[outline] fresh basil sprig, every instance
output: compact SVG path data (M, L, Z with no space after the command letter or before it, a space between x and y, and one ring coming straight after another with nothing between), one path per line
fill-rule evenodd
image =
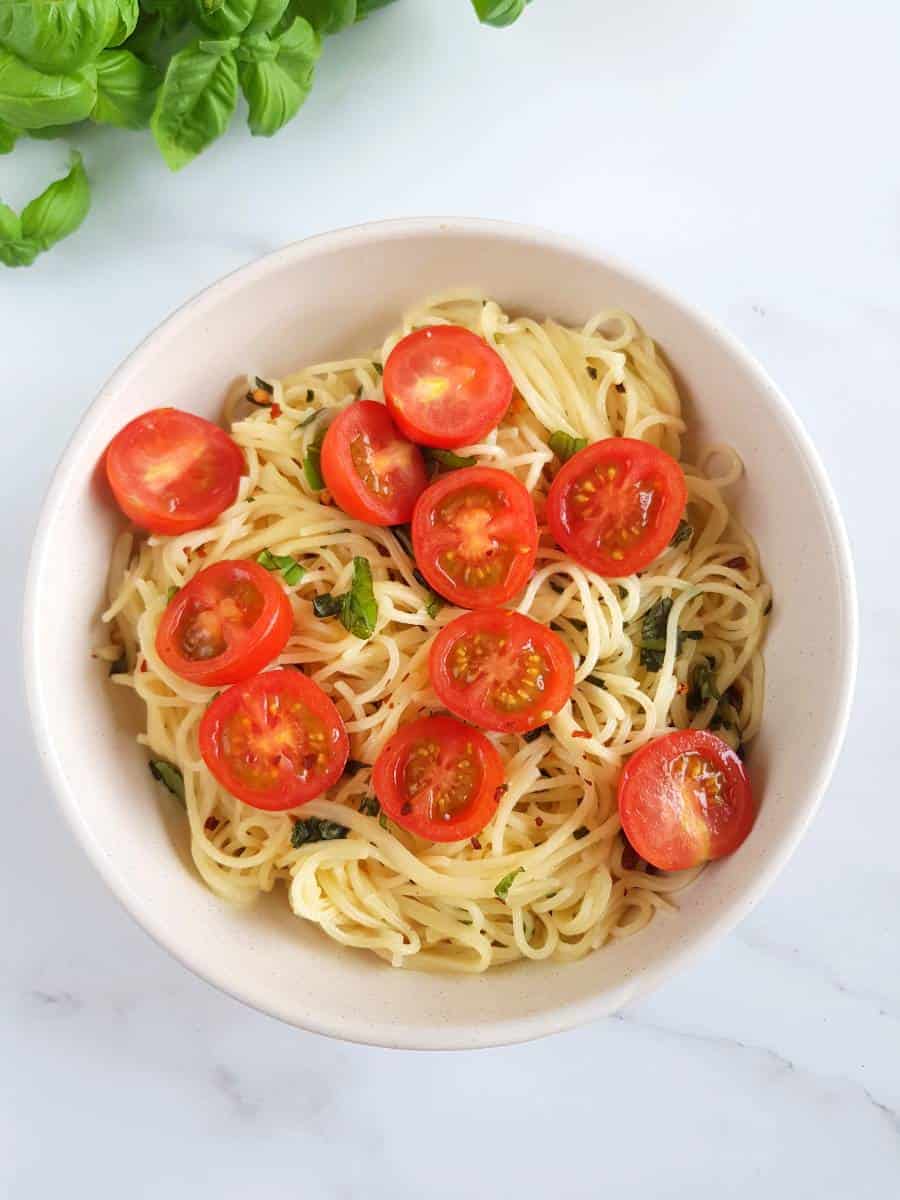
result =
M373 635L377 621L377 603L374 593L370 563L360 555L353 558L353 575L350 591L339 595L327 594L316 596L313 601L313 610L316 616L322 618L338 616L346 629L362 641Z
M346 837L349 831L347 827L335 822L315 817L294 820L291 836L291 845L296 849L306 844L322 841L342 839Z
M72 155L70 170L66 176L52 184L17 215L9 206L0 203L0 262L12 267L30 265L38 255L75 231L87 215L90 203L89 185L80 155L76 150Z

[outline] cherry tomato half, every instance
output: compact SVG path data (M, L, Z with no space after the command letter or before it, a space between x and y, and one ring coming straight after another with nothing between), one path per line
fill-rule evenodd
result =
M513 397L513 380L501 357L484 339L462 327L445 325L420 329L404 337L389 354L383 370L383 389L387 405L396 424L407 437L422 445L453 448L477 442L501 421Z
M755 812L750 783L740 758L723 740L708 732L688 729L671 732L644 745L626 762L618 785L618 806L624 833L637 853L649 863L662 870L681 870L730 854L744 842L754 824Z
M200 751L209 770L227 791L252 807L274 811L291 809L310 801L335 784L343 772L349 753L349 741L345 726L334 704L319 686L294 667L265 672L229 688L211 702L200 722Z
M170 601L161 619L156 638L156 650L163 662L178 675L191 682L208 686L236 683L256 674L280 654L290 636L293 620L291 605L285 592L272 574L254 562L225 560L215 563L197 573Z
M466 613L443 627L432 644L429 660L430 677L437 696L450 711L481 728L501 732L525 732L543 724L561 708L571 694L574 683L574 663L572 653L558 635L525 615L501 609Z
M223 430L203 418L172 408L162 408L145 413L128 424L113 438L106 452L107 477L119 507L136 524L152 533L171 536L207 526L234 501L245 462L242 451Z
M482 830L496 812L504 776L503 763L497 751L482 733L450 717L439 716L421 718L401 727L386 744L377 759L372 774L372 785L386 815L407 831L435 842L454 842L473 836Z
M670 455L644 441L626 438L610 438L599 441L578 452L563 465L553 481L548 495L547 512L549 528L558 545L584 566L604 577L621 577L643 569L666 548L676 530L687 501L687 490L681 466Z
M520 481L507 472L487 467L473 467L453 471L438 479L421 494L412 516L411 531L416 563L431 588L454 604L471 609L498 607L520 592L531 575L536 557L538 539L537 524L532 499Z
M427 473L421 450L399 434L385 406L375 401L363 400L351 404L338 414L329 427L322 446L321 467L325 482L339 507L351 516L379 526L387 526L406 523L410 520L415 502L427 484Z

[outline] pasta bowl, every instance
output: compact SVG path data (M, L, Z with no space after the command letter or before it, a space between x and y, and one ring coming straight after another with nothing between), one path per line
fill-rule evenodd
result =
M330 233L288 247L225 277L176 312L133 352L96 398L64 454L44 504L28 576L24 641L29 702L40 756L66 818L99 873L141 926L199 976L261 1011L305 1029L353 1041L403 1048L475 1048L536 1038L607 1015L659 984L746 915L786 864L823 795L842 741L852 694L857 641L853 571L840 514L817 455L795 414L759 365L723 330L679 299L608 257L547 232L484 220L420 219L381 223ZM610 944L573 963L522 962L477 975L431 974L391 969L371 956L336 945L280 903L236 910L207 890L191 867L183 813L153 782L134 743L138 710L111 700L102 668L92 657L111 546L121 523L96 471L107 443L124 422L164 402L216 419L226 386L249 369L279 377L302 362L327 360L376 344L404 309L424 294L459 285L477 286L509 309L576 323L608 304L630 310L661 347L677 377L693 428L701 441L734 445L745 463L746 477L733 488L733 504L759 545L776 601L766 647L766 701L762 725L748 760L761 808L753 831L738 853L709 867L678 899L678 912L659 914L641 934Z

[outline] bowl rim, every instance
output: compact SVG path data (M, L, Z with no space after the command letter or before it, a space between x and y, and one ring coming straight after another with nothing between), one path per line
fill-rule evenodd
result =
M858 601L853 561L843 518L820 456L793 408L755 357L717 320L664 285L583 239L526 224L493 219L427 216L368 222L318 234L288 244L224 275L201 289L169 314L128 354L84 411L66 445L45 492L33 538L24 591L22 633L26 698L34 739L45 777L70 829L105 884L141 929L192 973L251 1008L305 1030L351 1042L393 1048L431 1050L479 1048L517 1043L568 1030L609 1014L625 1003L647 994L730 931L755 907L793 854L821 802L832 775L846 732L854 693L858 655ZM41 701L39 685L40 633L33 616L37 589L47 555L53 515L69 485L78 448L100 399L123 386L162 332L192 319L205 305L259 277L308 256L369 243L444 232L489 236L566 252L605 267L687 314L723 345L772 399L811 472L831 536L841 589L840 680L826 751L810 775L804 808L789 835L772 850L751 885L735 894L707 929L645 968L614 996L601 992L571 1004L518 1018L498 1018L485 1023L482 1030L440 1023L409 1029L367 1018L352 1023L323 1016L299 1020L297 1014L207 962L202 947L176 948L166 927L113 869L111 861L81 815L78 798L68 784Z

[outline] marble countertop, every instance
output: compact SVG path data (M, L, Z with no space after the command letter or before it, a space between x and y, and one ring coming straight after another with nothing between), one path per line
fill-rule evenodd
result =
M616 4L602 0L536 0L523 22L503 33L479 29L463 0L405 0L327 45L309 106L273 143L251 139L240 125L189 170L170 177L146 139L105 130L79 140L94 181L94 208L82 231L27 270L0 274L0 336L8 434L0 441L5 578L0 625L8 702L3 721L5 926L0 995L0 1191L11 1200L37 1200L63 1192L95 1197L302 1196L309 1200L419 1196L588 1197L625 1191L657 1198L894 1196L900 1189L900 811L897 798L900 575L893 522L900 426L900 172L893 117L900 106L900 8L886 0L861 0L853 7L821 0ZM18 667L21 586L34 520L55 460L83 410L117 363L170 310L218 276L285 242L333 227L381 217L437 212L513 218L580 235L652 274L720 318L763 362L791 399L819 447L847 519L860 582L862 646L858 695L845 750L823 807L788 870L740 929L649 999L602 1023L524 1047L450 1055L391 1052L341 1044L300 1033L243 1008L189 974L134 926L94 874L58 816L30 742ZM17 205L63 167L59 144L30 143L0 162L0 193Z

